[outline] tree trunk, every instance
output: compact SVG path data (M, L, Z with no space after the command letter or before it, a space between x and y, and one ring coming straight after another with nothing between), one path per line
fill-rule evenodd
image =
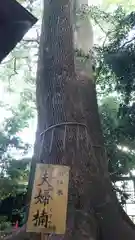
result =
M37 93L38 126L32 168L33 170L37 162L66 165L70 166L70 177L67 222L67 229L64 236L51 236L50 239L66 240L73 239L83 240L87 239L92 240L135 240L135 232L123 219L120 212L118 202L112 188L108 172L107 162L98 112L95 85L91 78L81 72L77 65L75 69L72 35L72 29L70 21L70 8L69 4L70 0L44 0L44 9L42 27L37 78ZM31 192L31 186L33 175L32 173L30 180L29 187L29 192ZM40 239L41 236L34 234L32 239Z
M40 158L35 157L40 162L56 164L64 164L70 166L71 170L70 173L69 196L68 205L67 228L66 234L62 237L58 236L52 238L61 239L82 239L126 240L135 238L135 233L123 220L120 213L117 200L112 188L108 173L107 164L99 118L96 96L95 86L92 80L78 70L77 65L75 72L74 55L72 38L72 27L70 21L70 6L69 0L52 1L46 0L45 2L42 26L42 30L40 46L39 61L37 79L37 98L38 120L38 130L43 139L42 144L37 142L38 149L41 149ZM53 127L49 130L46 130L51 126Z

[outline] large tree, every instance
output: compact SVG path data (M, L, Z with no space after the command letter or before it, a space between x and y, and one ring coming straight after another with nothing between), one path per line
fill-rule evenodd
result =
M38 127L33 164L37 162L64 164L69 165L71 169L70 172L69 197L68 206L67 230L63 239L89 239L90 237L94 239L119 239L134 239L135 235L134 231L123 219L120 212L118 202L114 193L112 187L108 172L107 160L105 152L97 105L95 86L93 79L82 73L74 64L74 54L72 42L72 29L70 19L70 5L68 0L55 2L44 1L44 9L40 47L38 68L37 81L37 98L38 120ZM53 127L47 131L51 125ZM43 137L43 142L39 140Z
M29 185L29 196L31 193L31 184L36 163L38 162L64 164L69 165L71 169L70 172L69 197L68 205L67 230L65 235L61 237L52 236L51 238L62 239L86 239L121 240L134 239L135 235L135 231L122 217L117 199L113 191L108 171L107 157L105 152L97 105L95 86L92 76L89 77L81 72L79 67L74 65L74 53L72 43L72 29L70 19L70 8L68 0L64 0L59 2L51 1L43 1L45 2L42 26L37 77L37 95L38 127L34 154ZM40 236L34 234L33 238L40 238ZM51 125L52 129L48 129ZM19 235L19 239L22 237Z

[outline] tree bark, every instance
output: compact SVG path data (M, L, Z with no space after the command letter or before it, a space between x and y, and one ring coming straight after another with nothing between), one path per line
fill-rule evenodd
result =
M134 231L124 222L120 214L116 197L112 189L111 182L109 178L101 128L98 112L95 85L91 79L81 73L77 68L75 72L72 30L70 19L70 0L62 0L58 2L49 0L45 2L43 18L38 70L37 79L37 98L38 120L38 129L41 135L46 129L46 134L42 134L43 140L43 146L41 146L41 153L38 161L46 163L61 164L69 165L71 169L70 176L67 225L67 230L65 235L61 237L53 237L60 239L97 239L102 236L102 239L106 240L110 239L114 240L133 239L135 235ZM47 131L50 126L54 127ZM57 127L56 124L62 124Z
M45 0L42 26L37 77L37 90L36 94L37 98L38 124L37 135L31 173L34 172L35 166L37 162L66 165L70 166L70 177L67 222L67 229L64 236L51 236L50 239L61 240L73 239L84 240L131 240L135 239L135 232L123 219L120 212L118 202L112 188L108 172L108 169L101 128L98 112L95 85L92 79L81 72L77 65L75 68L72 31L70 19L70 0ZM29 184L29 193L31 193L31 188L33 175L32 173ZM41 239L40 235L33 234L32 239Z

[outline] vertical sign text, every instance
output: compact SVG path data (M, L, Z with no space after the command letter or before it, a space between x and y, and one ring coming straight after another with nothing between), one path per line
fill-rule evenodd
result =
M65 233L66 223L67 202L68 198L68 193L69 171L69 167L60 165L37 164L35 173L35 177L34 182L32 194L27 225L27 232L41 232L48 233L63 234Z

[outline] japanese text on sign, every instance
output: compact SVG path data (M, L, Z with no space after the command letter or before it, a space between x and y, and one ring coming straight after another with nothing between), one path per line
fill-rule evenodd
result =
M69 169L69 167L60 165L37 164L36 168L35 177L32 193L32 196L30 206L28 219L27 226L27 232L41 232L48 233L63 234L65 233L66 223L67 202L68 196Z

